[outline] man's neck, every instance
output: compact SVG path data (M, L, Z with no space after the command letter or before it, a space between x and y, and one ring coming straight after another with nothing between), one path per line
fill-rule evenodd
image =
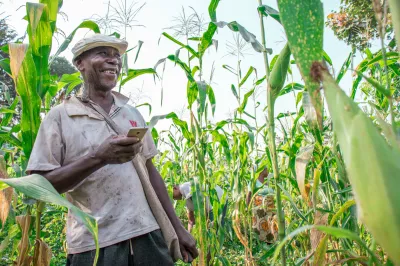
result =
M102 107L106 112L108 114L113 104L114 100L113 96L111 91L102 91L94 89L89 87L88 90L90 100Z

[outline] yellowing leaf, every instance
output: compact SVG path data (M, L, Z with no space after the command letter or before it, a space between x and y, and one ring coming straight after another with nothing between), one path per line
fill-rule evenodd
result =
M12 76L14 80L15 84L16 83L22 63L25 57L28 47L28 45L26 44L9 43L10 66L12 72Z

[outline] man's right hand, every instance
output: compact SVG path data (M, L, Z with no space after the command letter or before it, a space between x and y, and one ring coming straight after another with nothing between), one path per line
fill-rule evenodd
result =
M138 138L134 137L118 136L110 136L95 150L91 156L97 159L99 159L105 164L120 164L125 163L132 160L136 154L140 152L142 147L142 142L140 142Z

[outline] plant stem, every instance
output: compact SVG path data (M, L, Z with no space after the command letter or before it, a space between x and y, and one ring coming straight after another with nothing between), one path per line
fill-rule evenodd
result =
M266 42L264 22L262 13L259 10L260 26L261 28L262 42L264 49L263 54L266 73L267 87L267 94L268 122L269 136L270 134L269 141L270 151L272 160L272 164L274 176L276 193L277 214L278 222L278 235L281 242L285 237L285 220L282 203L281 194L281 190L279 186L280 180L278 163L277 158L277 154L275 140L276 135L275 134L274 106L275 101L272 96L272 92L268 85L269 81L270 71L268 57L266 49ZM282 265L286 265L286 253L284 245L281 250L281 259ZM262 0L258 0L259 6L262 6Z
M266 48L266 42L265 29L264 25L263 14L259 11L260 24L261 30L262 40L262 44L264 48L263 54L264 56L264 62L266 70L266 78L267 82L269 80L270 70L269 65L268 56ZM263 5L262 0L258 0L259 6L261 6Z
M281 196L280 181L279 166L278 168L277 154L275 140L276 137L275 132L274 109L274 102L273 98L271 94L271 90L268 89L268 120L269 125L268 125L270 137L269 138L269 144L272 162L272 166L274 175L276 194L277 213L278 223L278 230L279 240L282 241L285 237L285 219L283 209ZM281 252L281 259L282 265L286 265L286 254L285 247L282 247Z

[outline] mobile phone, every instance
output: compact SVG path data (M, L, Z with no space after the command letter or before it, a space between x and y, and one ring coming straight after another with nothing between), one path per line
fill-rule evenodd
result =
M136 137L141 141L145 135L148 130L148 128L131 128L128 133L127 136L130 137Z

